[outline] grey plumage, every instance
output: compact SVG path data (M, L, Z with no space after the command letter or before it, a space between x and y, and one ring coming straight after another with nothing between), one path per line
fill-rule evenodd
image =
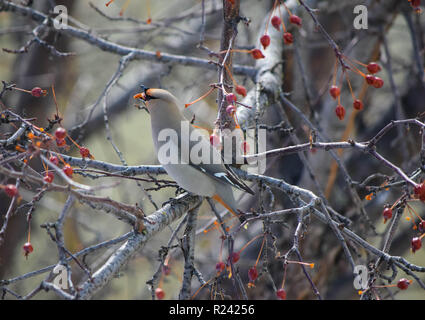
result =
M144 92L140 96L145 101L151 117L152 135L156 153L158 154L162 148L166 146L178 151L178 157L179 163L173 163L163 164L164 168L167 172L177 183L182 188L192 193L203 196L211 197L218 196L231 210L234 214L238 213L236 202L234 198L232 187L254 194L252 190L236 176L228 166L223 163L220 153L212 146L199 129L193 127L186 118L183 117L180 109L183 105L179 102L177 98L167 91L160 89L151 89L143 88ZM169 139L162 141L158 138L168 129L173 129L178 135L168 135ZM206 162L195 162L192 154L196 152L195 148L200 148L197 155L201 158L209 156ZM181 131L187 131L188 136L182 138ZM202 150L208 150L210 154L206 155L202 154ZM193 136L197 137L196 142L188 138Z

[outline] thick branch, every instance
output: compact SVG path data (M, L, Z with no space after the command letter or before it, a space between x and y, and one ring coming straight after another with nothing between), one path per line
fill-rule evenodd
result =
M216 66L208 60L195 57L191 57L162 53L159 55L155 52L148 51L117 44L113 42L106 40L87 31L67 25L62 29L56 31L87 42L103 50L123 56L126 56L134 52L134 59L145 60L166 63L178 64L205 68L213 70L216 70ZM41 23L47 19L51 19L48 16L34 9L16 4L6 0L0 0L0 11L9 11L16 12L22 15L28 16L33 20ZM234 73L254 77L256 73L256 69L251 67L243 66L234 66Z
M182 216L186 212L193 209L199 205L200 199L198 196L193 196L185 194L175 199L172 204L168 204L148 217L152 224L147 224L144 233L134 233L127 242L122 245L106 262L102 267L93 274L91 281L87 281L83 283L76 299L90 299L98 290L102 289L127 262L156 234Z

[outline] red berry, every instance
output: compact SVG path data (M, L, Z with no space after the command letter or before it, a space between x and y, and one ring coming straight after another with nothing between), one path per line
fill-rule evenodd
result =
M25 257L26 257L31 253L33 252L33 247L31 243L29 242L28 242L24 244L23 247Z
M253 49L252 51L251 49L251 54L254 59L256 59L256 60L265 58L264 54L262 53L260 49Z
M247 141L243 141L241 145L242 152L246 155L249 151L249 143Z
M292 44L294 40L293 39L293 35L291 33L287 32L286 31L283 35L284 43L287 44Z
M50 171L46 173L43 179L46 183L52 183L52 182L54 179L54 173Z
M386 221L392 218L392 209L388 207L384 209L383 212L384 221Z
M419 223L418 227L419 231L423 233L424 231L425 233L425 220L423 220Z
M73 172L73 168L68 164L66 164L63 168L64 173L70 178L72 178Z
M84 147L80 147L79 150L80 153L83 158L90 157L90 153L89 149Z
M421 201L425 202L425 182L422 182L422 183L415 186L414 188L414 192L418 197Z
M410 281L404 278L403 278L399 280L397 284L397 287L402 290L406 290L409 286L410 285Z
M420 0L411 0L411 3L412 7L416 8L420 6L421 2Z
M239 261L240 257L240 253L238 252L233 252L231 256L232 262L233 263L237 263L235 262Z
M337 116L340 120L343 120L345 116L345 112L346 112L344 107L342 105L338 105L335 110L335 112Z
M286 291L282 288L278 289L276 292L276 296L281 300L286 300Z
M60 127L57 129L56 129L55 133L55 137L58 139L65 139L66 135L66 130L64 128Z
M241 85L237 85L235 89L236 93L244 97L247 95L247 91L245 87Z
M363 108L363 104L361 100L357 99L355 100L354 100L353 104L353 108L357 110L362 110Z
M384 81L381 78L377 77L373 77L375 78L373 84L374 87L376 88L380 88L384 85Z
M164 289L158 288L155 290L155 294L158 300L160 300L164 299L165 295L165 292L162 290Z
M248 276L250 281L253 282L258 278L258 272L256 266L251 267L248 271Z
M56 139L56 143L58 147L61 147L66 145L66 143L65 139Z
M31 95L35 97L39 97L44 96L47 94L47 91L42 89L39 87L34 87L31 91Z
M237 98L235 94L231 93L230 93L226 95L226 99L227 103L232 104L237 101Z
M214 134L213 134L211 135L210 136L210 142L212 146L216 147L220 145L220 140L218 136Z
M417 195L419 195L425 192L425 182L424 182L420 184L417 184L414 188L414 193Z
M225 264L223 262L219 262L216 264L216 268L217 272L222 272L225 268Z
M236 107L233 105L231 104L226 107L226 112L230 115L234 114L235 110L236 112Z
M59 160L57 156L51 156L49 159L49 161L56 165L56 167L59 163Z
M283 35L283 42L286 44L290 44L294 43L294 36L289 32L285 32Z
M339 96L340 96L340 88L338 86L332 85L334 86L331 86L329 91L331 96L335 99Z
M278 16L273 16L271 20L271 23L275 29L276 28L279 32L280 29L280 26L282 21L281 20Z
M17 187L13 184L7 184L4 188L5 192L8 196L12 198L18 195L18 191Z
M298 26L301 26L302 25L302 21L300 17L296 15L291 15L290 18L290 23L294 24Z
M270 44L271 40L269 35L266 34L264 35L260 38L260 42L265 50Z
M370 85L373 85L375 80L375 77L372 75L369 74L365 76L365 78L366 82Z
M414 253L421 248L422 245L421 240L419 237L414 237L411 241L411 245L413 253Z
M381 67L376 63L374 62L372 62L368 64L367 67L368 72L372 74L379 73L377 72L381 71Z

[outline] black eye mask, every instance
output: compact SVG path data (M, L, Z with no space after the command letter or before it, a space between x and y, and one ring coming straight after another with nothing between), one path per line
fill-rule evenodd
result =
M143 100L148 101L152 99L159 99L150 95L148 95L147 91L151 88L146 87L143 85L141 85L142 90L144 93L145 99Z

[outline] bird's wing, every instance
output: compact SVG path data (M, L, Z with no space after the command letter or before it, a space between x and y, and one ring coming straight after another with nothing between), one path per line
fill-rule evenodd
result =
M253 195L255 194L253 190L246 185L241 179L239 179L231 169L229 165L206 164L200 163L202 164L196 164L190 163L191 166L213 178L223 183L228 184L243 191L247 192Z
M189 156L184 158L189 159L189 164L193 167L216 180L226 184L229 184L234 187L254 195L254 191L250 188L240 179L236 175L232 170L229 165L225 164L220 152L215 148L211 144L206 138L204 131L190 125L190 132L191 136L194 140L190 139L189 144L190 155L193 148L197 145L196 149L198 150L201 159L209 161L206 163L201 161L195 163ZM207 160L202 157L203 151L208 150ZM179 152L183 152L181 148Z
M224 164L225 167L230 178L234 183L238 185L245 191L253 195L255 194L253 190L249 187L240 179L236 175L228 164Z

